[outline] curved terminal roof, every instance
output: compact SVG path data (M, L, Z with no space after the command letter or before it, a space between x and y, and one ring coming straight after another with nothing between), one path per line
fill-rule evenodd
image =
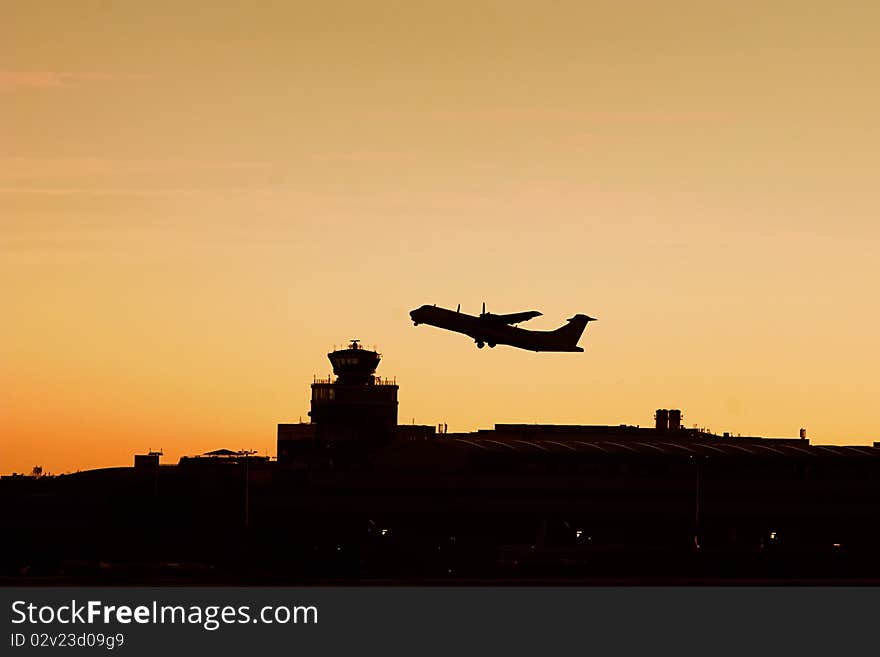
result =
M759 441L752 439L739 442L735 439L713 440L676 441L665 439L654 440L642 439L620 440L572 438L568 439L562 437L525 439L515 438L492 438L476 435L465 437L449 436L438 440L464 449L503 454L520 454L525 455L556 454L569 457L574 454L590 455L645 456L757 457L770 458L880 458L880 449L866 446L849 446L797 444L793 441L766 439Z

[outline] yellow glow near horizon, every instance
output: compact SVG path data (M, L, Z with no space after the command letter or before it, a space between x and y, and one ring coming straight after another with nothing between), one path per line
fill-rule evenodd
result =
M446 423L453 432L505 422L650 424L656 407L683 408L686 424L745 434L794 437L803 425L814 442L862 444L875 440L876 349L880 155L877 24L880 8L863 2L673 2L261 3L57 3L52 10L13 0L0 31L0 274L5 310L0 328L0 472L25 471L38 464L53 472L131 463L131 453L162 447L167 460L220 447L274 451L275 423L306 418L312 375L329 372L328 348L356 336L385 353L379 374L398 377L401 422ZM409 323L408 311L427 302L476 313L484 299L495 313L540 309L529 328L554 328L577 311L599 318L582 337L583 354L534 354L503 347L478 351L465 337Z

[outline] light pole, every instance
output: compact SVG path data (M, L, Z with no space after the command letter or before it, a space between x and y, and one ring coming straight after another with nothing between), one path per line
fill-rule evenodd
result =
M694 499L694 524L693 541L695 549L699 550L701 546L700 543L700 526L701 504L701 480L702 476L701 469L701 464L702 456L698 455L690 457L694 463L696 469Z
M244 524L245 529L249 526L249 456L258 452L255 450L240 450L238 453L239 456L244 456Z

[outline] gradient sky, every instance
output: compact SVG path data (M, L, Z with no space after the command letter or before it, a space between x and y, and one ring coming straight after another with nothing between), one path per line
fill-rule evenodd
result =
M0 473L39 466L54 472L131 463L133 453L162 447L168 461L219 447L274 452L275 423L306 418L312 376L328 374L327 351L353 337L384 352L379 374L398 377L401 422L446 423L453 432L504 422L650 424L656 407L683 408L686 424L745 434L794 437L805 426L813 442L863 444L878 439L878 388L880 99L880 4L865 2L726 1L426 2L6 2L0 27L0 371ZM476 313L484 299L494 313L541 309L529 328L554 328L578 311L599 318L583 337L584 354L535 354L504 347L479 351L466 337L410 323L407 311L428 302Z

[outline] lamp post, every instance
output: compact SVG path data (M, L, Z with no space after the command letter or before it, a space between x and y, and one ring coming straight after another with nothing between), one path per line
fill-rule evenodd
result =
M255 450L240 450L238 453L239 456L244 456L244 524L245 529L249 526L249 456L258 452Z
M694 525L693 538L694 548L700 550L701 528L701 487L702 481L701 462L705 457L698 455L690 457L695 466L695 479L694 502Z

